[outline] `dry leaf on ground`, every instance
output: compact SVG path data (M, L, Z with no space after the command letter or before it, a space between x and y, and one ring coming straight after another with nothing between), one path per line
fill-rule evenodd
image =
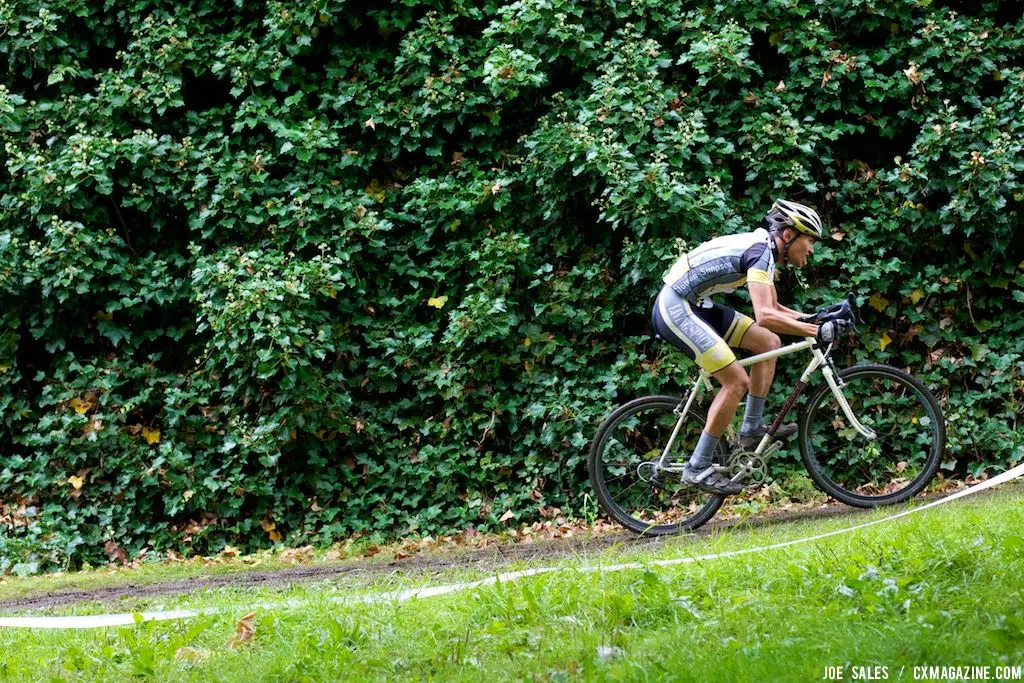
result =
M229 649L237 649L240 645L253 639L255 632L255 627L254 620L256 616L256 612L251 612L236 622L235 629L235 634L229 638L226 644Z

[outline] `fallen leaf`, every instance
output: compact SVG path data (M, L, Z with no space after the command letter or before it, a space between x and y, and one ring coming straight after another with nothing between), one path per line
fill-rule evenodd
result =
M72 485L75 490L81 490L83 486L84 482L84 477L72 475L68 480L68 483Z
M146 442L151 445L155 444L159 442L161 434L159 429L151 429L144 427L142 431L143 436Z
M780 80L776 87L773 89L778 92L785 91L786 87L784 81Z
M880 312L884 311L889 304L888 300L874 293L868 300L868 304Z
M916 65L912 62L909 67L903 71L909 80L915 85L920 84L921 80L920 74L918 73Z
M884 333L880 340L879 339L880 350L884 351L886 347L890 344L892 340L888 334Z
M514 515L513 510L510 509L504 513L499 519L500 522L506 522L513 519Z
M364 123L364 127L368 127L375 131L375 127L376 125L374 120L372 116L371 117L367 119Z
M835 231L837 232L833 232L831 236L834 240L838 241L842 241L845 237L845 233L841 231Z
M230 649L236 649L244 643L253 639L255 632L255 627L254 620L257 612L251 612L236 622L235 629L235 634L228 639L227 646Z
M112 540L108 540L104 546L104 550L111 562L123 562L127 556L124 550L117 545L117 543Z
M431 297L428 301L428 305L429 305L438 309L442 309L445 305L448 299L448 296L443 296L439 297Z
M269 533L269 539L272 541L280 541L284 539L281 533L275 530Z
M912 303L912 304L916 305L920 299L924 297L925 293L920 289L915 289L910 293L909 297Z
M309 545L296 548L290 548L283 551L278 555L278 559L282 561L289 562L293 564L309 562L314 559L314 551L313 546Z

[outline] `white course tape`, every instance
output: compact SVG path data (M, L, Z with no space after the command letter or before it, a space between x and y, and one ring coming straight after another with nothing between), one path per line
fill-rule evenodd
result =
M355 598L344 597L330 598L333 602L391 603L427 598L548 573L574 571L583 573L620 571L658 566L669 566L699 562L767 551L815 541L888 522L995 487L1024 475L1024 463L988 480L930 503L894 514L884 518L837 530L799 539L758 547L697 556L652 561L578 567L544 567L504 573L475 581L366 595ZM0 627L50 629L81 628L94 628L119 625L131 625L141 622L180 619L226 611L222 609L204 609L84 616L46 617L0 617ZM293 600L262 604L258 607L282 608L309 604L306 600Z

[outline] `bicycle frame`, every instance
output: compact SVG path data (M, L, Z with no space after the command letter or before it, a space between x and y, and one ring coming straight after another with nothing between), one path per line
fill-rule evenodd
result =
M814 372L820 368L827 383L846 417L854 428L868 440L874 440L877 436L874 431L859 422L841 390L845 385L834 370L828 356L833 345L828 345L823 352L814 338L808 337L803 342L796 342L772 351L736 360L741 367L746 367L768 360L810 349L813 357L804 371L792 393L788 396L776 418L752 453L759 456L768 449L777 430ZM668 455L702 384L710 391L714 390L708 372L701 370L680 409L674 411L679 416L668 442L657 464L658 469L666 466Z

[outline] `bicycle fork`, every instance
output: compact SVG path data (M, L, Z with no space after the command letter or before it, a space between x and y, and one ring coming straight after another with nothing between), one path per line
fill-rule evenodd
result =
M859 422L841 389L845 387L845 383L839 376L830 358L817 349L813 349L813 352L820 356L822 361L821 366L822 373L832 393L844 414L856 431L869 441L873 441L877 438L877 434L871 428ZM805 375L810 374L805 371Z

